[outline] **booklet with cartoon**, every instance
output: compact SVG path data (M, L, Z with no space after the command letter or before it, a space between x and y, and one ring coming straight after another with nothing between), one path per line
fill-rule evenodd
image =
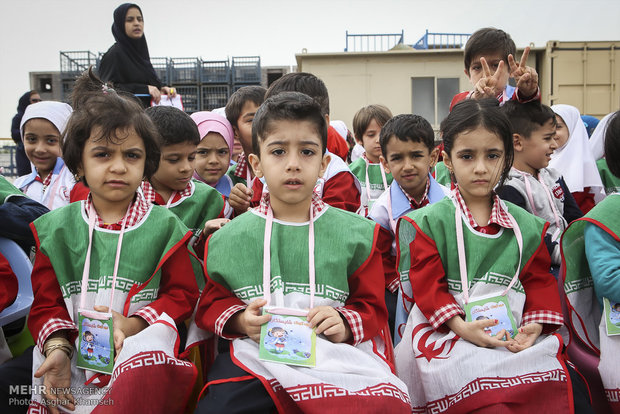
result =
M108 318L98 317L94 317L96 312L87 312L88 317L80 312L78 314L79 334L77 356L77 367L107 374L111 374L113 370L114 360L113 331L112 314L105 314Z
M500 332L504 328L510 337L514 337L517 333L518 329L510 308L507 296L492 296L469 302L465 305L466 319L467 322L486 319L497 319L499 324L484 329L489 335L493 336Z
M259 360L268 361L293 365L312 367L316 366L316 333L311 327L305 316L300 316L273 314L265 312L272 315L271 320L262 326L259 347Z
M607 298L603 298L604 302L604 319L605 317L607 336L620 335L620 302L612 302Z

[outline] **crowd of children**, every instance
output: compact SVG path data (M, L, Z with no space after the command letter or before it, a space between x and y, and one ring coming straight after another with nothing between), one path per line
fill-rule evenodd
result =
M222 113L198 111L190 116L172 106L143 109L138 99L101 82L91 69L77 80L70 105L44 101L27 106L19 128L33 172L16 180L14 187L2 177L0 184L1 201L16 217L11 235L27 252L34 243L33 302L27 322L35 347L0 366L2 412L90 412L94 410L215 413L244 412L528 412L620 412L620 377L617 371L620 334L620 229L616 220L620 174L620 115L611 115L599 124L591 141L574 106L541 104L537 72L526 64L529 47L517 63L515 44L506 32L488 28L473 34L465 49L465 71L474 89L454 96L449 116L441 122L438 141L430 122L415 114L393 115L387 107L376 103L359 109L353 120L354 143L344 125L330 121L328 92L324 82L310 73L288 73L268 87L248 86L234 92ZM15 299L16 283L5 258L0 255L0 307ZM28 385L27 404L10 404L9 385ZM358 143L359 157L351 163L353 144ZM236 140L243 151L234 159Z

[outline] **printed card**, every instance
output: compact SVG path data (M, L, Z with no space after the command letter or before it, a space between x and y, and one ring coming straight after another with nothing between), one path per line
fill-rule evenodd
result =
M113 370L114 360L113 331L113 326L111 313L108 319L97 319L85 316L81 313L78 314L79 332L79 345L77 359L77 367L107 374L111 374Z
M316 334L305 317L286 315L272 314L272 319L261 327L261 333L259 347L259 358L260 360L299 366L314 367L316 364Z
M511 311L507 297L503 296L494 296L469 302L465 305L466 319L467 322L486 319L496 319L500 322L496 325L484 330L490 335L493 336L497 334L504 328L512 338L517 334L518 330L517 326Z
M606 323L607 336L620 335L620 302L611 302L608 298L603 298L604 302L604 316Z

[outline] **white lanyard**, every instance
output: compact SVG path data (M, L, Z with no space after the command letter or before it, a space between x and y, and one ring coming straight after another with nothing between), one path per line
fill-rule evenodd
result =
M394 235L395 233L396 235L396 224L394 218L393 219L392 204L391 188L392 187L388 188L388 193L387 198L388 198L387 202L387 206L389 223L391 229Z
M365 171L365 181L366 193L368 202L376 200L377 199L371 199L370 192L370 186L369 177L368 173L369 163L368 159L365 157L363 158L366 164ZM381 173L383 184L383 190L387 189L388 187L387 181L384 169L382 164L379 163L379 166Z
M166 204L166 208L169 209L171 205L173 200L177 193L177 191L173 191L170 196Z
M47 203L48 210L53 210L53 205L57 191L60 181L60 177L63 171L66 166L64 164L60 171L57 175L53 185L50 191L50 198ZM43 186L42 193L42 197L46 193L49 186ZM53 171L50 171L51 179L54 179ZM29 184L25 189L24 193L27 191L31 184Z
M297 309L276 307L269 307L271 296L271 270L270 261L271 257L270 250L272 225L273 223L273 212L270 205L268 209L265 228L263 259L263 297L267 302L265 308L269 313L299 316L306 316L309 311ZM315 245L314 234L313 211L311 205L310 210L309 233L308 245L309 263L310 309L314 308L315 284L314 243Z
M455 224L457 239L457 246L461 281L464 300L465 305L469 302L468 279L463 232L462 213L458 202L457 200L455 207ZM523 243L521 231L516 221L512 215L507 212L508 217L512 224L519 250L519 262L515 274L510 283L503 293L499 296L504 296L512 287L518 278L520 271L522 257Z
M544 189L554 216L554 220L556 225L558 229L562 228L560 223L559 214L556 208L548 187L540 177L540 173L537 179ZM531 186L528 179L526 174L523 172L518 170L521 174L525 183L526 191L529 202L532 207L532 213L537 216L538 216L535 206L532 193Z
M102 317L106 314L99 312L86 310L85 305L89 277L91 252L93 235L96 217L96 212L92 203L89 210L89 240L83 272L82 281L80 303L80 308L84 311L80 312L86 316L93 315L89 317ZM109 312L111 314L114 296L115 285L120 259L123 235L125 230L127 219L129 215L129 211L131 207L131 202L123 219L117 245L115 261L113 273L111 298L110 301Z

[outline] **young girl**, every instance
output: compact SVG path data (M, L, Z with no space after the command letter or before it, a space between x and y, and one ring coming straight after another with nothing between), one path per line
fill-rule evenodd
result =
M408 385L414 412L470 412L485 409L489 412L498 412L508 406L519 411L529 407L545 412L569 412L573 405L568 395L569 381L562 354L562 339L552 334L563 322L556 282L549 272L550 258L543 240L547 223L511 204L502 202L492 191L496 184L505 178L511 166L513 155L511 127L508 120L499 110L497 100L468 100L458 104L441 124L444 146L443 158L456 184L451 197L404 216L398 224L399 247L411 251L409 279L405 282L415 298L402 339L395 349L396 367L400 377Z
M200 135L200 142L197 148L197 154L195 164L194 178L206 183L215 188L228 199L231 190L233 186L232 180L226 173L229 168L234 145L234 134L231 123L224 117L212 112L203 111L192 114L191 117L198 127Z
M589 138L578 109L569 105L559 104L551 107L555 113L557 122L556 137L558 147L553 154L548 166L560 171L571 193L584 214L594 207L595 203L601 201L605 196L602 182L593 156L589 144Z
M71 106L65 103L50 101L45 101L29 105L25 111L21 123L20 128L26 154L33 167L31 173L20 177L15 180L14 185L31 198L45 205L51 210L67 205L74 197L73 191L75 180L73 175L66 166L61 156L61 137L72 111Z
M358 213L366 218L374 202L388 187L391 183L393 179L391 174L386 173L378 158L381 156L381 148L379 142L380 132L382 127L392 116L390 110L386 107L382 105L370 105L360 109L355 115L353 121L353 128L356 141L364 147L365 152L360 158L350 164L349 168L353 174L357 177L361 184L361 204Z
M160 156L153 124L133 97L121 95L106 87L91 73L77 80L74 91L74 112L68 124L63 149L67 166L71 172L81 177L90 190L88 200L74 203L45 215L30 225L38 243L32 277L34 297L28 324L37 345L33 353L34 391L30 408L37 411L47 404L51 412L58 412L57 405L78 412L89 412L99 405L114 404L114 412L142 411L147 407L149 412L178 412L183 408L195 377L195 367L175 358L178 339L175 324L189 317L199 296L186 245L191 235L176 217L165 208L149 205L137 190L143 177L149 178L156 171ZM92 325L99 326L112 321L112 328L107 328L108 335L113 334L113 346L110 353L105 334L96 337L93 365L113 363L112 377L78 367L77 360L84 332ZM40 384L46 386L44 394L38 392Z

